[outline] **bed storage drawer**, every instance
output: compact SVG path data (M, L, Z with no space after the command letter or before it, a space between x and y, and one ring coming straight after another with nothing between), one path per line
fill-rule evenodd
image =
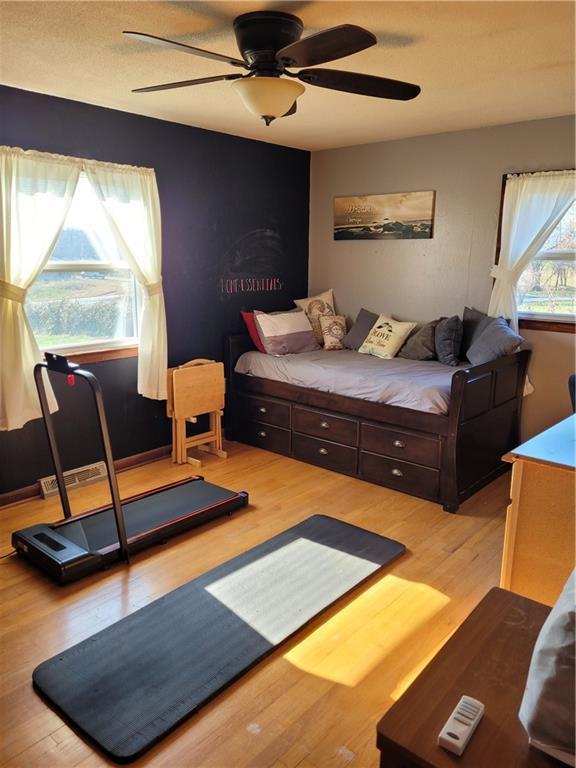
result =
M436 500L439 494L439 471L434 469L366 452L361 450L360 459L359 476L365 480L414 495Z
M285 455L290 455L290 442L291 432L287 430L256 421L242 421L240 424L240 438L242 441L261 448Z
M440 443L438 439L415 433L382 427L374 424L362 423L361 427L360 448L367 451L430 467L440 467Z
M290 404L277 400L244 395L238 398L237 403L240 418L244 420L248 419L262 422L282 427L288 429L290 426Z
M293 411L293 431L349 446L358 446L358 420L333 415L312 409L294 406Z
M294 458L345 474L355 475L357 470L357 449L300 434L294 433L292 447Z

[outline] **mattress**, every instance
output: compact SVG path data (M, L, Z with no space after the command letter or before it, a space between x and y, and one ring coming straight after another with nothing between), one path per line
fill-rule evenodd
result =
M452 376L460 368L445 365L436 361L416 361L399 358L387 360L350 350L317 351L279 356L273 356L254 351L245 353L239 358L235 368L237 373L288 383L297 386L420 411L444 415L448 413Z

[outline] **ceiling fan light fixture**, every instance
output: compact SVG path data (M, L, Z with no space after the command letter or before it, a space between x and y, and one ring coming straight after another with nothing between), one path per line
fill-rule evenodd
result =
M299 96L306 90L300 82L276 77L259 76L250 78L243 78L232 82L232 86L238 94L246 108L257 116L265 120L267 126L274 119L284 116L291 108Z

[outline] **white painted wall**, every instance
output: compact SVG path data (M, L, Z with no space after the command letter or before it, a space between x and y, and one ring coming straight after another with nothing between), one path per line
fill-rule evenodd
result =
M312 153L309 284L310 295L330 287L334 288L338 310L354 318L360 307L409 319L426 320L442 315L461 314L465 305L487 310L492 282L489 272L494 259L502 177L504 173L574 167L574 119L569 116L551 119L317 152ZM410 240L350 242L333 240L333 196L436 189L434 236L431 240ZM532 331L525 336L534 345L531 373L537 391L526 400L522 431L524 439L570 414L566 377L574 367L574 335Z

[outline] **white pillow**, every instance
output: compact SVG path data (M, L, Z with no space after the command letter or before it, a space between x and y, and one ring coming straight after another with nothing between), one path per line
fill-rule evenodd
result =
M374 355L386 359L390 359L394 357L403 345L408 336L416 326L416 323L408 322L401 322L394 320L386 315L381 314L358 351L361 353Z
M295 300L296 306L304 310L309 319L316 338L319 344L323 344L323 335L320 323L320 316L335 315L333 291L334 290L330 289L320 294L312 297Z
M574 755L575 739L575 700L574 685L575 663L575 584L576 572L572 572L562 592L543 625L535 644L529 668L526 687L518 716L530 738L530 743L548 753L562 759L561 752L568 758ZM575 763L564 759L570 766Z

